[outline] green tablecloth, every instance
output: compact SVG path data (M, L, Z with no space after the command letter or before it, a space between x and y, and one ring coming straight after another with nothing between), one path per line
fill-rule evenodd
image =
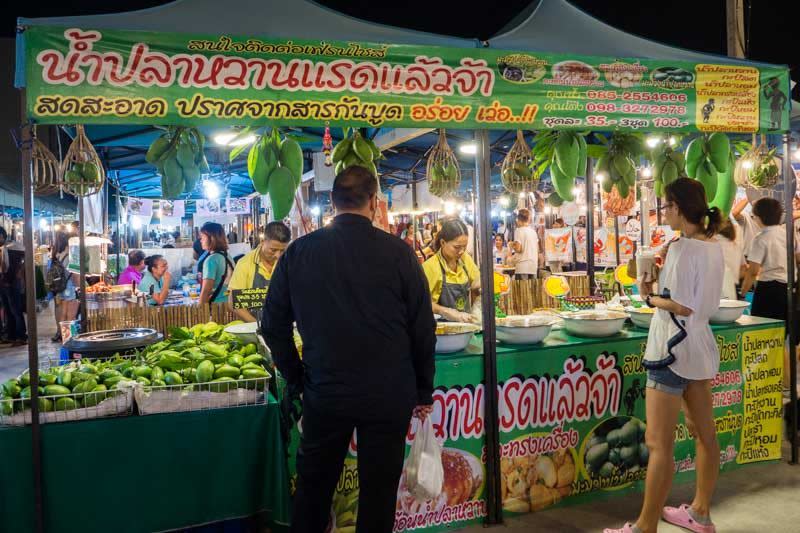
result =
M280 435L278 405L272 400L269 405L42 425L42 457L44 489L45 530L49 532L98 532L135 533L167 530L246 516L265 511L271 524L279 529L289 521L288 477ZM32 466L30 428L0 428L0 532L34 531Z

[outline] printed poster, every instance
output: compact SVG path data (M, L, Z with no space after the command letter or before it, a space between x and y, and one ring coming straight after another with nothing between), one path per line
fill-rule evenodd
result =
M563 228L555 228L545 230L545 259L549 262L557 262L568 263L572 262L572 229L568 227Z
M160 216L161 219L168 218L182 218L185 214L185 200L159 200Z
M134 197L128 199L127 206L127 211L129 216L151 217L153 214L153 199L132 198Z
M227 214L232 215L246 215L250 213L250 203L248 198L226 198L226 208Z
M577 263L587 263L587 235L585 227L572 227L575 250L575 259Z

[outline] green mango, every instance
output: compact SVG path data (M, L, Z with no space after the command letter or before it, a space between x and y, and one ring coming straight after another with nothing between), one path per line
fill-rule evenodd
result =
M185 169L189 166L195 166L194 158L195 160L195 154L192 148L191 144L182 141L178 144L177 153L177 160L181 167Z
M346 138L336 144L336 145L333 149L331 155L332 160L334 163L338 163L344 160L347 155L351 152L352 144L353 141L352 138Z
M280 220L288 216L293 204L296 188L296 183L289 170L284 167L277 167L269 177L268 191L272 207L274 220Z
M290 172L295 180L297 188L300 185L303 171L303 154L302 149L299 143L293 139L287 137L281 142L279 152L279 160L280 166L287 168Z
M149 147L145 156L145 160L152 165L156 165L161 157L166 153L170 145L170 141L166 134L157 138Z

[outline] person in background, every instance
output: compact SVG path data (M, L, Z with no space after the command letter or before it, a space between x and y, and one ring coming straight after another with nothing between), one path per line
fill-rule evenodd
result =
M659 294L654 292L654 282L640 283L639 290L647 306L655 308L642 363L647 370L646 413L647 423L645 441L649 451L643 504L638 520L619 529L605 529L603 533L647 533L657 531L660 519L698 533L713 533L715 529L710 517L710 506L720 468L720 450L716 435L711 382L719 371L720 353L708 319L718 310L724 269L723 255L719 244L713 238L722 220L720 209L708 206L702 183L688 178L680 178L666 186L665 219L673 230L680 230L681 237L669 245L665 262L658 279ZM682 404L689 433L693 435L696 448L696 484L693 502L676 507L665 507L674 475L674 450L675 430Z
M281 256L288 246L291 238L291 233L288 227L281 222L270 222L265 229L265 237L258 248L244 255L236 264L228 287L230 291L252 288L268 288L275 267ZM261 314L261 309L234 309L232 294L229 298L229 303L232 310L240 319L246 322L256 322L260 320Z
M494 265L509 265L509 250L506 244L504 235L500 233L495 235L494 241L495 245L493 249Z
M169 294L171 278L171 274L169 273L167 260L162 255L153 255L145 259L146 271L139 285L139 290L147 295L147 303L152 306L159 305L163 305Z
M332 499L354 431L358 434L358 512L356 530L360 532L391 533L411 416L423 419L432 412L434 372L435 325L425 279L412 252L400 239L372 226L378 207L378 185L374 175L360 166L350 166L335 177L331 199L337 214L330 224L291 243L275 268L263 313L261 328L277 367L286 380L288 395L303 398L302 433L297 459L297 487L294 495L291 528L294 533L322 533L329 524ZM305 343L301 361L293 336L294 322Z
M14 346L19 346L27 343L26 325L24 316L25 308L24 257L24 250L18 243L9 240L5 229L0 226L0 295L5 313L5 328L3 334L3 342L10 343Z
M539 240L535 230L531 226L531 212L527 209L523 208L518 211L516 221L515 240L511 242L510 247L517 255L515 278L522 280L536 278L538 267L539 245Z
M128 254L128 265L124 271L119 276L117 283L121 285L134 283L137 284L141 283L143 270L145 269L145 253L140 250L131 250Z
M204 250L202 244L201 239L199 236L193 243L192 247L193 249L193 257L195 261L194 269L195 275L196 273L198 283L202 283L202 275L203 265L205 260L208 256L208 252Z
M548 267L551 273L561 273L563 270L563 263L559 259L554 261L547 261ZM558 229L566 227L563 219L559 217L555 219L551 228Z
M60 262L64 273L67 277L66 285L64 289L57 293L53 294L54 302L54 310L57 329L56 334L50 339L54 342L62 342L62 338L60 329L59 322L75 320L79 310L79 303L76 290L79 283L79 275L68 272L69 253L68 246L69 234L64 231L57 231L54 236L54 241L51 249L49 270L53 263Z
M433 235L432 230L432 224L426 223L423 230L422 234L422 238L423 246L427 246L430 244Z
M737 299L737 287L740 281L740 275L744 258L737 236L736 227L728 218L722 221L719 232L715 238L720 244L723 254L725 266L725 270L722 289L722 298L729 299Z
M441 315L446 320L456 322L478 322L478 318L471 313L473 300L480 290L480 275L478 267L466 251L468 242L468 228L460 219L448 219L443 224L433 243L435 254L423 263L423 270L427 279L431 297L433 313Z
M202 227L200 231L200 239L204 250L208 252L208 256L202 261L202 279L199 300L200 305L205 304L227 302L226 290L229 277L235 266L227 254L228 244L223 228L219 223L207 222Z
M228 234L227 236L228 242L232 244L238 242L238 235L236 230L232 229Z

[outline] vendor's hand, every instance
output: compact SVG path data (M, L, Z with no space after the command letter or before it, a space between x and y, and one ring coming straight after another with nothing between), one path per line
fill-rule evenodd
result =
M169 271L166 271L163 276L164 282L167 285L169 285L171 281L171 275Z
M419 405L414 408L413 412L413 416L419 420L424 421L433 411L433 405Z
M651 281L647 282L643 281L639 281L638 286L639 292L642 298L644 298L651 294L652 295L654 282Z

